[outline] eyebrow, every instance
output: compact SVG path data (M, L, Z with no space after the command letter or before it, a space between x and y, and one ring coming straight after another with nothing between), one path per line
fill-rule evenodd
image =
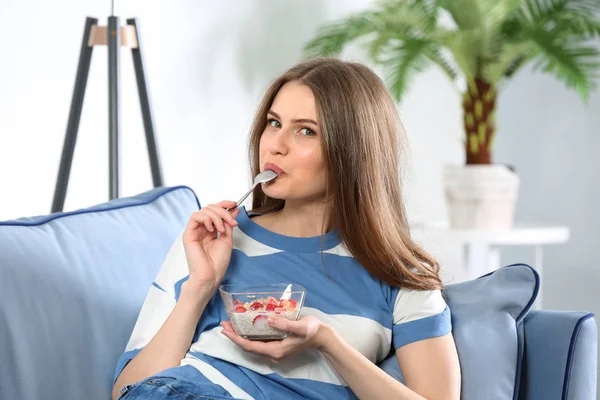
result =
M312 124L317 127L320 126L314 120L310 119L292 119L291 122L294 123L308 123ZM269 109L268 114L271 114L278 119L281 120L281 117L275 112Z

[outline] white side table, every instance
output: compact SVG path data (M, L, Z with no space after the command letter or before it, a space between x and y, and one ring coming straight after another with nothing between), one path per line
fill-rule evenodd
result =
M510 230L470 230L450 229L447 224L433 224L412 227L427 237L435 237L443 241L445 237L453 243L458 242L464 248L463 270L467 279L473 279L500 268L500 251L499 246L516 245L533 246L534 254L534 267L542 279L543 263L543 246L546 245L566 243L570 236L570 229L565 226L521 225L517 224ZM541 308L542 298L541 284L535 308Z

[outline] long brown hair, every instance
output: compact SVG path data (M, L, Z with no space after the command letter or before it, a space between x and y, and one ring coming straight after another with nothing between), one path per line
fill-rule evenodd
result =
M279 89L287 82L296 81L308 86L315 96L317 113L328 176L327 198L331 198L327 212L327 228L337 230L343 243L358 262L372 275L391 285L420 290L441 289L442 283L439 277L439 265L435 259L414 242L410 236L402 194L399 159L405 148L405 133L395 106L384 84L376 74L364 65L331 58L316 58L301 63L291 68L273 82L266 92L256 114L250 134L249 149L252 177L259 173L259 145L261 136L267 124L267 114ZM253 212L266 213L282 209L286 201L266 196L259 185L253 191Z

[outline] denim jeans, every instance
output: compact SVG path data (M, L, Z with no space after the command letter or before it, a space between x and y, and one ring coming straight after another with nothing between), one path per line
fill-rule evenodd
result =
M235 400L232 396L219 385L207 383L201 383L197 384L184 380L177 379L172 377L166 377L154 376L134 384L125 386L121 391L121 395L118 400L157 400L161 399L170 400Z

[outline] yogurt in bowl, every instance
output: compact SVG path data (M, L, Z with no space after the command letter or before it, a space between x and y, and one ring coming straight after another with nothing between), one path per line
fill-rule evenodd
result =
M231 324L236 333L249 340L275 340L282 339L288 336L287 332L282 331L269 325L267 321L270 316L278 316L294 321L300 317L307 289L297 284L291 283L280 283L276 284L258 285L225 284L218 287L222 298Z

